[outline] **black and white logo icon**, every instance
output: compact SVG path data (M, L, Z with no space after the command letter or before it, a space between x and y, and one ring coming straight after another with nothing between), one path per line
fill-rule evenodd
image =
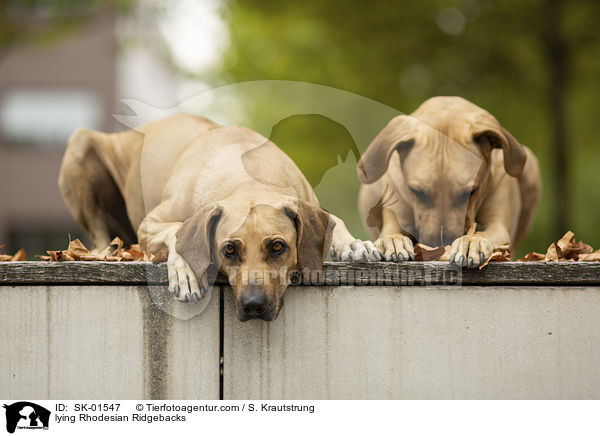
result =
M10 405L2 405L6 410L6 429L10 434L14 433L16 429L48 429L50 416L51 412L45 408L34 403L22 401L23 402L17 402Z

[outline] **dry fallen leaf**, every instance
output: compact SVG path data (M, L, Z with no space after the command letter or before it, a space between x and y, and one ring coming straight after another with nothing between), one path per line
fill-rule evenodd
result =
M115 237L112 242L111 240L110 247L116 246L112 254L113 257L118 256L120 256L123 249L124 244L122 240L118 237Z
M26 257L25 250L21 248L20 250L19 250L13 255L0 254L0 261L26 261ZM0 248L4 247L4 245L3 244Z
M583 254L579 255L578 260L579 261L584 261L589 262L591 261L596 262L600 262L600 250L598 250L592 253Z
M22 248L13 256L12 261L26 261L26 257L25 250Z
M577 242L575 239L573 232L569 231L558 241L553 243L549 246L546 254L544 260L552 262L569 261L576 261L580 260L580 257L593 253L593 248L589 245L581 241ZM592 256L591 258L596 258Z
M47 251L47 252L51 259L49 260L54 261L74 261L75 259L68 255L62 250L57 250L59 251Z
M416 261L431 261L438 260L446 251L444 246L433 248L424 244L417 244L414 246L415 258Z
M66 254L76 260L101 260L96 258L84 245L79 239L75 239L74 241L70 241L69 246L66 252Z
M574 236L573 232L569 231L556 243L561 252L563 259L577 259L580 255L585 254L589 254L593 252L593 248L589 245L582 242L583 241L576 242Z
M133 247L133 246L128 249L122 251L121 256L125 261L149 261L151 256L147 253Z
M489 262L494 261L510 261L511 259L510 249L510 245L502 245L504 246L497 247L493 250L492 254L484 263L479 266L479 270L486 266Z
M445 249L445 250L444 254L437 260L442 261L449 261L450 259L451 248L453 248L449 245L444 247Z
M556 242L553 242L548 248L544 259L547 263L548 261L555 262L559 262L559 259L562 253Z
M520 262L533 261L539 262L540 261L544 261L545 259L545 254L543 254L535 252L530 252L523 257L517 260Z
M556 243L562 251L564 249L568 246L574 243L574 234L572 231L569 231Z

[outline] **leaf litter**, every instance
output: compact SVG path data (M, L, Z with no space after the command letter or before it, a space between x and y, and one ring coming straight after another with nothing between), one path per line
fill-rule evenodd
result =
M546 251L546 253L530 252L516 261L520 262L600 262L600 250L595 250L588 244L581 241L577 241L573 232L569 230L561 239L551 244ZM424 244L417 243L414 247L415 251L415 259L418 261L445 261L449 260L451 246L430 247ZM492 254L479 268L483 268L490 262L503 262L512 260L510 245L504 245L494 248ZM473 223L465 235L471 236L475 233L476 223Z
M139 244L134 244L125 248L123 241L117 237L103 250L99 253L95 253L87 248L79 239L71 240L69 242L68 248L64 250L48 250L46 255L37 256L43 261L55 262L70 261L109 261L118 262L137 261L158 263L167 262L167 254L162 250L154 254L141 250ZM26 261L25 251L21 249L14 255L10 255L0 254L0 261Z
M106 261L121 262L134 261L162 263L167 261L167 253L162 250L154 254L141 250L138 243L125 248L123 241L117 237L103 250L96 254L87 248L79 239L70 240L67 250L47 251L47 255L37 256L43 261L55 262L70 261ZM545 253L531 252L518 259L519 262L600 262L600 250L595 250L588 244L576 240L573 232L568 231L561 239L550 244ZM443 246L433 247L423 244L417 243L414 247L416 261L449 261L451 246ZM505 245L494 248L491 256L481 265L480 269L490 262L511 261L511 245ZM27 261L25 250L21 249L13 255L0 253L0 261ZM466 235L474 235L476 227L476 223L472 223ZM0 251L5 246L1 245Z

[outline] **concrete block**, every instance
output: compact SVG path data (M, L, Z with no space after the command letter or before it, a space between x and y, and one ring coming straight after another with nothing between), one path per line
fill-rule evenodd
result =
M216 399L219 395L219 322L218 291L202 315L185 321L172 317L152 303L146 287L134 286L6 286L0 287L0 374L0 396L5 398L56 399L140 399L145 398Z
M482 287L297 287L288 289L284 308L275 322L251 321L241 324L235 316L231 292L225 294L225 362L224 385L225 399L532 399L600 398L600 288L512 287L486 286Z

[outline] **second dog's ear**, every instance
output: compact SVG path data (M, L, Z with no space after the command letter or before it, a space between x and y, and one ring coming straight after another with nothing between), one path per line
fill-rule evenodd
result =
M388 167L389 161L394 151L399 150L402 159L408 152L414 143L414 130L415 121L411 116L402 115L394 118L387 125L374 139L363 154L357 165L359 178L362 183L367 184L373 183L381 177L386 171Z
M193 270L198 281L205 272L211 261L211 257L213 241L213 237L216 225L221 217L222 213L222 209L219 205L214 207L202 210L190 218L186 220L176 234L176 252L181 255Z
M488 127L474 133L473 136L476 142L480 143L484 140L487 140L492 148L502 148L503 152L504 164L505 169L508 174L514 177L518 177L521 173L525 164L527 157L525 149L514 137L508 130L501 126L497 128L492 128Z
M318 271L322 269L323 261L328 254L331 246L333 229L336 223L330 218L330 214L326 212L319 207L302 200L298 200L297 208L289 205L284 207L284 211L295 223L297 234L297 252L298 266L300 270L307 269L310 271Z

